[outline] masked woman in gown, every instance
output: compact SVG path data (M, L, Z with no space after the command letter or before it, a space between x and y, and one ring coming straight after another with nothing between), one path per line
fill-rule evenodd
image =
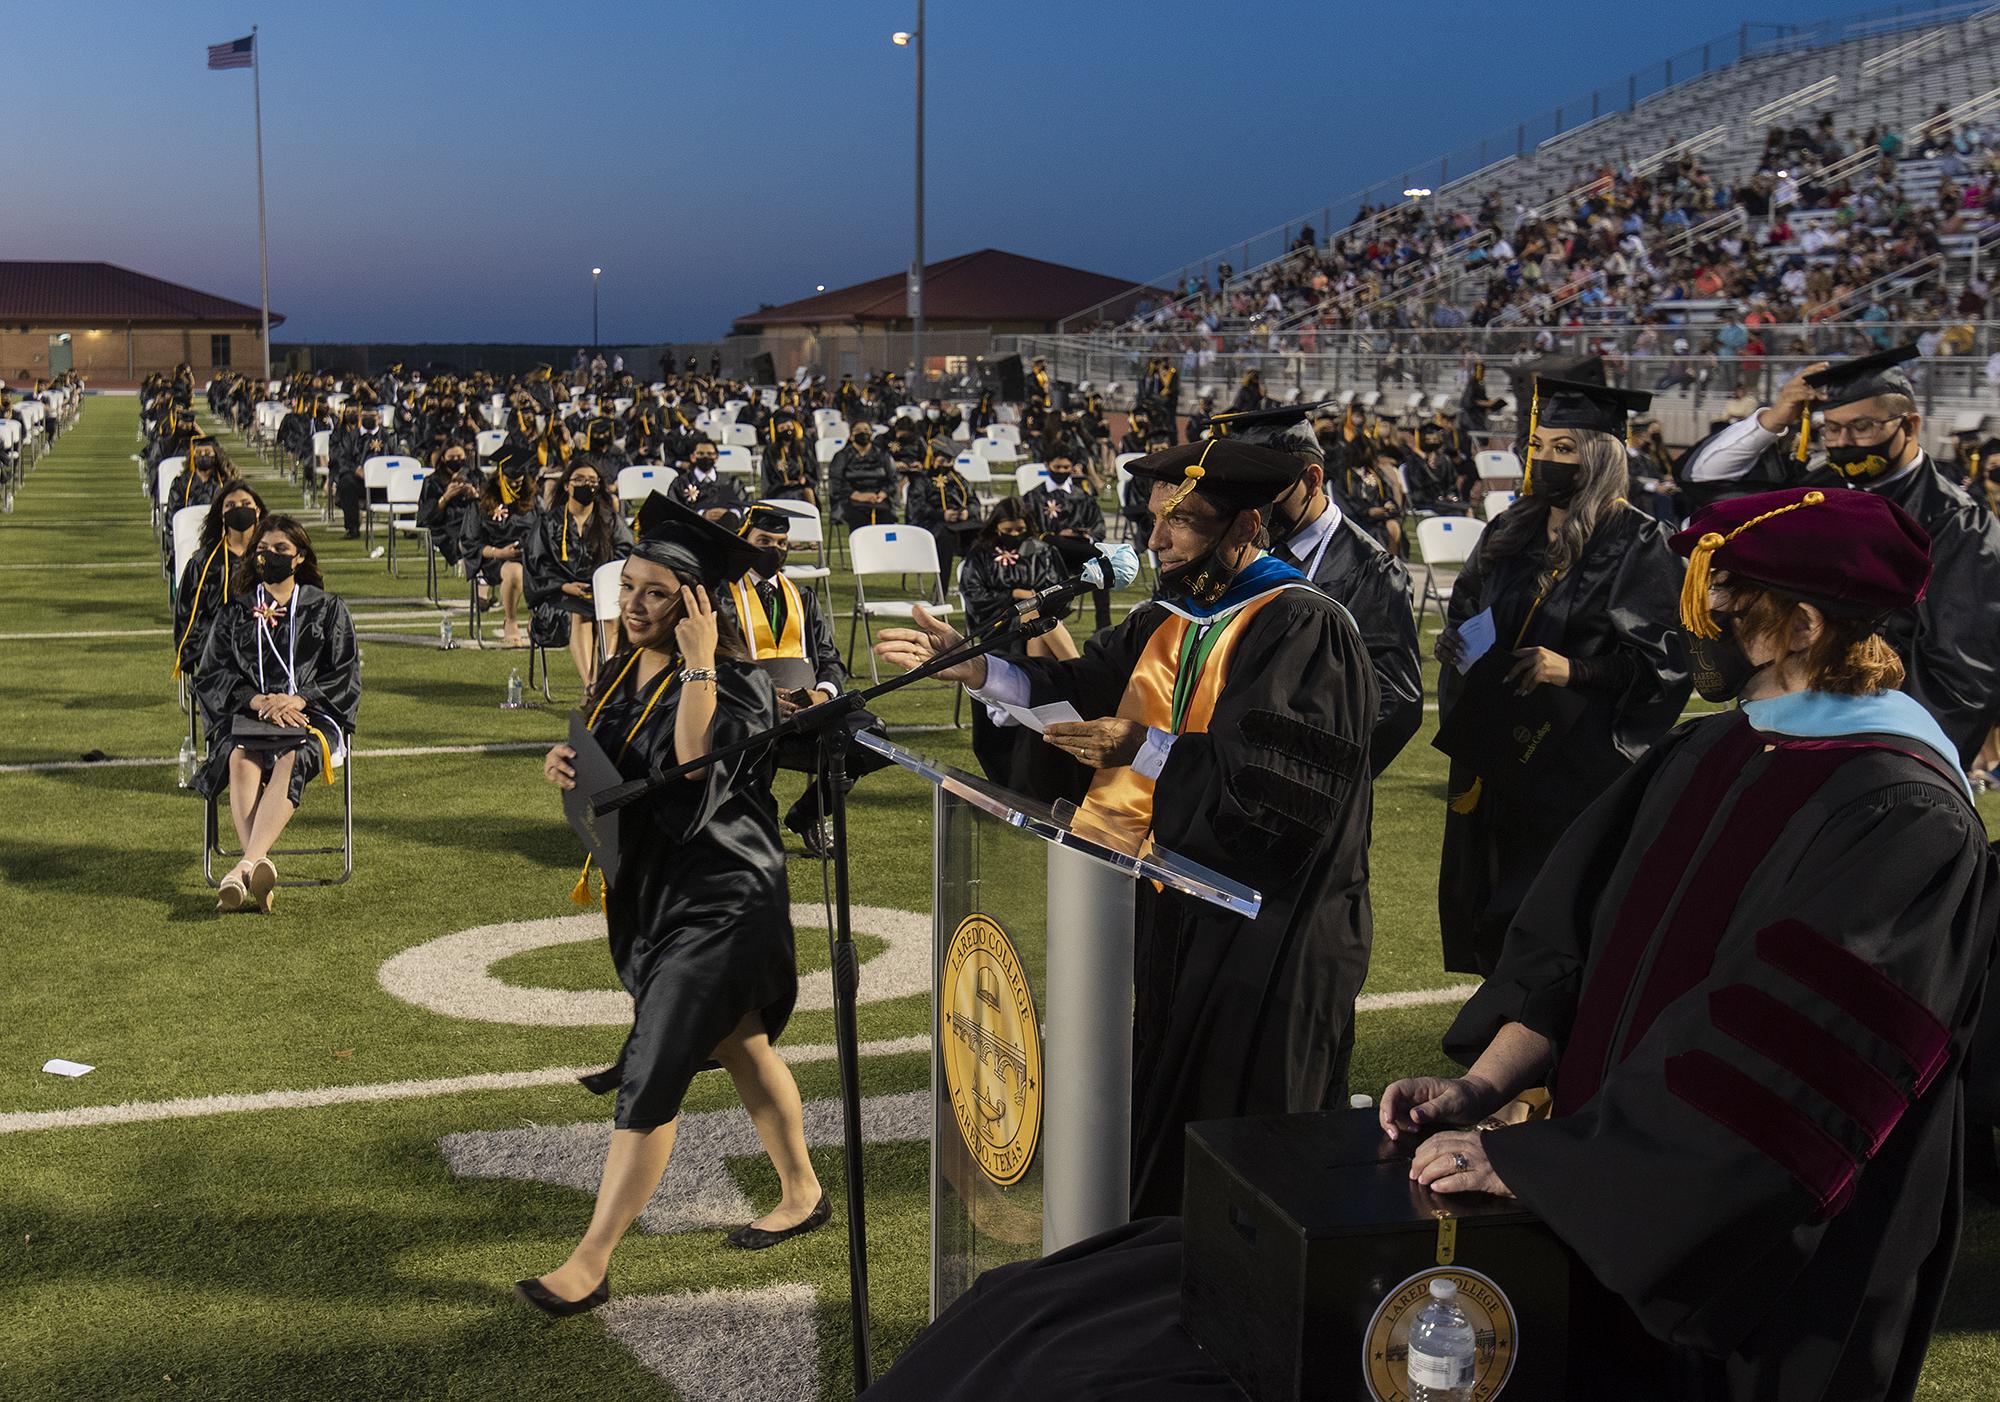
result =
M205 799L226 793L243 857L219 884L218 910L270 912L278 873L269 855L314 778L332 783L354 726L361 686L358 652L349 613L343 601L325 591L309 535L292 517L273 513L258 524L249 554L236 566L232 595L208 632L194 684L210 743L210 754L191 785Z
M613 1067L583 1079L592 1091L616 1093L614 1128L591 1225L568 1259L547 1274L515 1283L522 1298L551 1315L592 1310L610 1298L608 1265L616 1244L652 1196L667 1167L683 1099L696 1073L718 1062L730 1075L779 1177L783 1196L771 1212L727 1236L730 1246L760 1250L824 1225L831 1213L807 1154L799 1093L789 1069L772 1047L788 1021L798 991L789 896L767 749L757 749L680 778L618 814L619 871L602 892L613 962L634 1003L633 1027ZM656 492L640 510L640 537L626 563L619 588L626 646L607 662L585 710L593 740L627 780L672 767L743 739L777 723L776 695L769 677L752 663L732 614L717 614L710 597L755 563L753 546ZM548 752L544 777L563 790L576 787L576 751L565 743ZM587 900L588 863L577 896Z

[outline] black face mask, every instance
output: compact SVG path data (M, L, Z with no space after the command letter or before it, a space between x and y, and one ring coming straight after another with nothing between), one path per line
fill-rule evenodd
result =
M259 514L257 508L250 505L239 505L227 508L222 514L221 520L224 527L231 531L244 531L256 524Z
M1684 630L1694 690L1706 701L1719 702L1735 699L1768 664L1755 664L1737 641L1735 624L1743 612L1716 612L1711 615L1723 628L1722 637L1709 639Z
M569 494L572 501L579 506L589 506L596 500L597 488L589 484L575 484L571 486Z
M265 551L257 553L256 562L260 578L267 584L276 584L292 577L298 564L296 555Z
M1581 472L1581 463L1538 459L1532 464L1530 495L1555 507L1567 508L1575 496Z
M1890 470L1903 453L1904 433L1900 425L1892 439L1876 445L1862 445L1848 444L1828 447L1826 451L1829 467L1849 481L1876 479Z
M1026 531L1014 532L1001 530L996 532L996 538L1002 547L1018 547L1026 538Z
M773 546L760 547L757 551L753 567L759 574L768 579L774 579L779 576L785 565L789 554L789 546Z
M1217 536L1217 544L1198 556L1180 565L1161 570L1157 577L1155 597L1164 600L1187 599L1201 606L1212 606L1224 595L1241 570L1225 565L1219 553L1219 544L1234 523L1233 515Z

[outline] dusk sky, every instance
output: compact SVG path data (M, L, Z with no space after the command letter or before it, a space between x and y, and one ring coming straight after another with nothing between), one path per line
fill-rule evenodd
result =
M605 344L719 337L736 314L901 268L911 253L912 55L887 38L915 21L911 0L771 0L767 3L536 3L390 4L92 3L64 7L0 3L10 54L5 106L10 161L0 200L0 257L105 260L254 304L257 287L251 73L205 71L205 47L261 27L272 306L288 317L276 340L587 341L592 264L601 264ZM1857 8L1796 0L1619 7L1592 0L1500 5L1421 0L1382 5L1098 0L977 5L936 0L928 6L928 258L989 246L1144 280L1736 27L1741 19L1803 23Z

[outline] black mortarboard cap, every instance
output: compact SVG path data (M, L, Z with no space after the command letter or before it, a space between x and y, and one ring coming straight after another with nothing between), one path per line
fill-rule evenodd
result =
M743 539L655 489L641 504L637 517L638 536L633 554L695 579L712 591L740 577L759 559L759 551Z
M1887 394L1899 394L1915 400L1914 389L1907 375L1898 366L1921 357L1921 352L1915 344L1908 344L1834 365L1806 377L1807 383L1827 395L1818 407L1835 407Z
M1189 491L1195 491L1219 509L1228 513L1265 507L1298 479L1303 463L1293 452L1246 443L1224 437L1183 444L1135 460L1127 466L1133 476L1168 482L1180 487L1172 503Z
M743 520L742 531L758 530L789 535L793 519L790 512L759 503L749 508Z
M1269 447L1317 462L1324 462L1324 452L1311 425L1312 420L1322 409L1338 415L1339 406L1333 401L1278 406L1264 409L1238 411L1215 416L1210 422L1209 431L1212 436L1225 437L1240 443Z
M1626 432L1628 415L1643 412L1650 406L1653 397L1650 392L1612 387L1597 383L1589 383L1538 376L1536 380L1535 419L1542 428L1566 428L1592 430L1623 438Z

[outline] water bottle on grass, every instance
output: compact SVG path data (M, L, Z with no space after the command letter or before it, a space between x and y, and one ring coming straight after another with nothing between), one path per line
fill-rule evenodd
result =
M507 682L503 709L518 709L523 707L523 686L521 677L518 669L511 669Z

